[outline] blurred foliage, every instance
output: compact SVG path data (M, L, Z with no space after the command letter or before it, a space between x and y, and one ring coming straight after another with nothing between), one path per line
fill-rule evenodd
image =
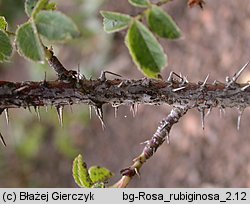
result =
M24 4L25 0L0 0L0 16L5 16L6 19L10 25L9 26L13 29L16 24L17 20L18 20L23 17L25 13L24 12Z
M65 107L63 118L63 128L60 127L56 110L52 107L48 107L47 113L44 107L40 109L41 122L39 121L32 106L30 114L29 110L20 109L10 110L10 123L8 127L3 114L0 118L0 128L7 144L7 148L0 147L0 167L2 167L0 173L0 187L39 187L60 186L69 186L70 182L74 187L71 171L72 160L84 149L86 135L83 134L83 130L89 125L89 107L82 105L72 107L73 113L69 107ZM52 1L58 3L58 10L71 17L80 29L81 37L78 39L70 41L65 45L48 44L45 40L46 45L52 45L55 52L65 66L70 65L69 69L76 69L80 65L81 72L89 77L97 73L108 60L111 43L111 36L107 35L103 32L102 23L98 12L104 0L80 0L72 1L62 0L60 1ZM25 80L43 80L45 76L48 81L56 78L55 72L45 64L31 62L15 56L12 63L0 64L0 67L6 66L11 69L4 69L6 73L19 67L19 72L15 72L9 80L16 80L20 81L19 77L26 74ZM15 25L23 23L28 19L24 11L24 1L12 1L0 0L0 15L5 16L9 24L9 29L14 32L16 29ZM67 179L62 180L66 174L68 175ZM62 176L59 179L58 175Z

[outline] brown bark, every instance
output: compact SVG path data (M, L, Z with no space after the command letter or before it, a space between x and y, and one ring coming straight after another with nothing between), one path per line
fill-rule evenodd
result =
M230 81L225 83L215 82L212 84L207 84L202 82L196 83L183 82L183 80L172 79L167 81L143 78L136 80L117 79L109 80L104 79L88 80L84 79L78 80L64 81L60 80L56 81L28 82L12 82L0 81L0 109L36 106L46 106L50 105L57 106L62 106L70 104L77 104L82 103L99 107L107 103L117 106L122 105L144 104L157 105L165 103L177 107L184 106L190 108L207 109L215 107L233 107L244 108L249 106L250 102L250 91L249 84L240 84Z

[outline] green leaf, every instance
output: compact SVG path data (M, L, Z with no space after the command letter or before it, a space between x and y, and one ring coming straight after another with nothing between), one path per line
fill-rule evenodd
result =
M26 0L25 3L25 10L26 14L30 17L32 16L34 18L36 17L37 13L41 11L42 10L55 10L56 8L56 3L49 3L49 0Z
M19 27L17 31L16 41L18 50L20 54L21 55L31 60L36 61L44 61L45 57L45 55L43 47L39 39L35 26L33 26L31 22L27 22Z
M104 31L108 33L111 33L119 31L127 28L129 25L131 21L131 17L128 15L123 14L121 13L115 12L101 11L101 15L102 15L104 19L103 18Z
M52 41L63 41L78 37L80 35L79 31L77 27L71 19L62 13L58 11L40 11L37 15L35 19L35 23L37 27L38 32L49 40Z
M139 69L148 77L157 78L160 73L161 70L166 66L167 62L167 57L164 53L163 49L154 36L143 24L136 20L135 20L129 29L126 36L126 44L128 48L133 60L136 64Z
M157 6L152 6L152 7L149 11L147 21L148 19L148 23L152 31L156 33L159 36L165 38L172 39L176 39L180 37L181 35L181 31L174 21L164 10Z
M93 166L89 168L89 174L91 179L93 183L98 183L105 182L113 176L113 174L107 169L103 167L95 166Z
M12 54L12 50L13 50L11 42L9 37L4 30L0 29L0 62L8 61L10 58Z
M39 0L32 12L32 16L34 20L36 16L41 10L46 10L46 8L49 2L49 0Z
M133 6L145 8L149 6L150 5L150 1L148 0L129 0L129 3L133 5Z
M89 188L93 186L93 183L89 175L86 163L83 160L83 159L82 155L79 155L74 159L73 164L73 168L72 170L74 179L78 186L82 187Z
M4 16L0 16L0 29L5 30L7 29L8 24Z
M36 5L39 0L26 0L25 3L25 11L28 16L31 17L33 9L34 9Z

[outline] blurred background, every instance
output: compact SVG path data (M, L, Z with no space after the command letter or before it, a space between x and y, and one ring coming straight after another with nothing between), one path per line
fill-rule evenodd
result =
M109 105L104 106L104 119L107 127L103 130L100 122L93 112L90 118L88 105L73 105L72 110L66 106L64 113L64 125L60 128L55 108L49 108L47 113L44 108L40 109L41 123L37 118L34 110L14 109L9 111L10 123L7 127L4 115L0 116L0 131L4 136L8 147L0 146L0 187L76 187L71 172L73 158L79 154L83 154L88 166L97 165L104 166L112 171L116 175L110 180L111 185L120 178L119 170L132 164L132 159L139 155L144 147L139 143L151 138L162 118L168 114L172 108L167 105L157 106L139 105L137 116L133 117L129 107L124 106L119 108L117 118L114 117L114 109ZM201 127L200 115L197 110L192 110L175 125L170 133L171 139L170 146L166 143L162 145L154 156L141 169L141 180L136 176L128 187L250 187L250 112L247 108L244 113L239 132L236 127L238 113L237 109L226 109L226 113L220 114L218 109L214 109L206 119L206 126L204 132ZM186 6L187 0L175 0L164 7L173 17L183 32L182 39L175 41L160 40L169 58L169 64L162 74L165 79L171 70L188 76L189 81L195 82L203 80L209 74L209 83L215 80L224 81L226 76L231 76L250 59L250 7L249 0L207 0L204 11L197 7L190 9ZM103 32L102 25L102 19L98 11L103 10L117 11L134 15L141 11L130 6L126 0L94 0L58 1L58 8L73 19L81 30L82 37L67 43L53 46L55 53L67 69L75 69L79 66L84 75L95 78L100 75L101 70L109 70L128 78L139 78L143 77L132 62L124 43L125 31L111 35ZM37 80L43 80L45 71L50 80L56 79L55 73L48 66L29 62L15 53L10 63L0 64L0 80L16 81ZM0 0L0 15L4 15L9 23L9 30L15 31L18 25L28 20L24 10L24 0ZM250 67L240 79L243 83L250 80Z

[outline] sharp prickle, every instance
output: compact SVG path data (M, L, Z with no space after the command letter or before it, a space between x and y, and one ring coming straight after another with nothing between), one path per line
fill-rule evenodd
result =
M204 131L205 127L205 110L206 109L202 108L198 111L200 111L201 121L202 128Z
M96 114L101 122L103 130L104 128L105 130L105 126L103 118L103 113L102 106L100 105L98 106L94 106Z
M248 61L242 68L233 75L232 80L230 77L226 77L227 86L228 88L231 84L235 83L242 73L246 68L248 65L250 61ZM244 91L243 89L242 91Z
M6 109L4 109L5 116L7 125L9 125L9 115L7 107Z
M38 107L36 106L34 106L34 109L36 113L38 120L41 121L40 112Z
M0 132L0 137L2 144L6 147L7 146L3 136Z
M211 111L212 111L212 107L210 107L207 112L206 115L206 116L210 115Z
M60 126L63 127L63 106L56 106L57 113L59 121Z
M138 177L141 178L140 173L138 169L139 168L135 168L135 172Z
M115 106L114 109L114 117L117 118L118 106Z
M110 74L115 76L122 77L121 75L108 71L102 71L100 77L98 78L102 81L106 81L106 74Z
M171 71L167 80L168 82L172 82L173 80L173 73L175 73Z
M183 87L179 87L179 88L172 89L173 92L176 92L182 90L186 88L184 85Z
M225 108L221 107L220 106L219 112L220 110L220 117L222 117L222 112L225 116L226 113Z
M240 107L239 109L238 107L238 112L237 125L237 130L241 129L240 128L241 119L244 111L244 108Z
M166 138L167 144L170 144L170 138L169 133L167 133Z
M241 88L241 91L245 91L246 89L250 87L250 82L248 82L248 84Z
M89 105L89 116L91 120L92 114L92 107L93 106Z
M150 141L148 140L145 141L140 143L142 145L147 144L145 145L149 144Z
M133 117L135 117L136 113L136 109L135 104L133 104L130 106L130 110L132 113Z
M188 78L187 80L187 76L183 76L184 83L189 83Z
M209 74L208 74L203 83L201 86L202 87L204 87L206 84L208 80L209 76Z
M174 72L170 72L169 76L167 80L169 82L173 82L174 78L174 76L178 77L182 83L183 80L183 76L182 78L181 72L179 76L178 74Z
M80 73L80 67L78 63L77 76L77 83L79 83L81 74Z
M246 68L248 65L250 61L249 61L237 72L236 72L232 78L232 81L235 82L236 82L239 77Z

